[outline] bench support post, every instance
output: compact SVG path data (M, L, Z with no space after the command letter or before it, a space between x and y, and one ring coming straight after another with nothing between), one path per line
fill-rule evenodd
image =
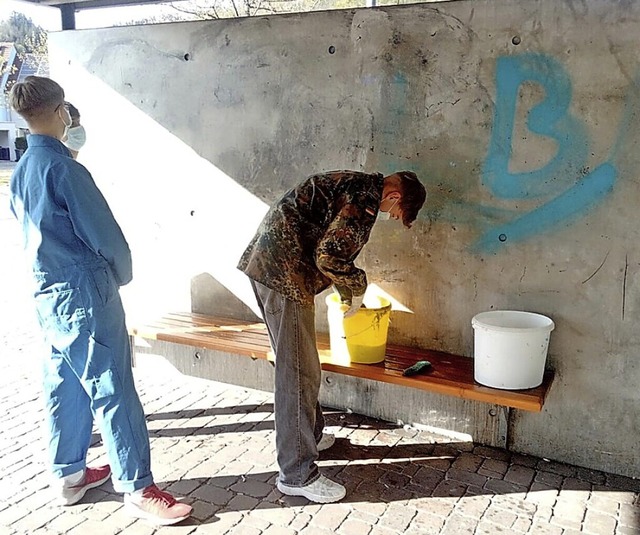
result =
M508 450L509 438L509 428L510 408L505 406L499 407L497 416L498 418L498 442L497 446Z
M130 344L131 362L132 367L136 367L136 352L135 345L136 343L135 336L131 335L129 337Z

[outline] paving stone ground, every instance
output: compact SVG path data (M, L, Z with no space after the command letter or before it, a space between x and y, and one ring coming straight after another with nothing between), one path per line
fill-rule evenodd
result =
M122 500L109 483L88 493L80 504L62 509L53 503L44 464L44 442L40 430L42 415L39 358L43 351L26 288L28 281L20 255L17 228L7 209L7 187L0 185L0 407L0 535L27 534L99 535L104 534L149 535L155 534L306 535L458 535L532 534L539 535L640 535L640 481L451 439L441 435L339 411L327 411L328 427L338 436L335 446L320 455L321 470L346 485L349 494L340 504L316 505L302 498L285 497L274 488L278 468L275 463L272 395L181 375L162 361L145 357L136 369L136 383L146 411L152 447L152 467L158 485L180 495L195 508L193 518L178 526L157 528L125 515ZM97 432L89 459L91 463L107 462Z

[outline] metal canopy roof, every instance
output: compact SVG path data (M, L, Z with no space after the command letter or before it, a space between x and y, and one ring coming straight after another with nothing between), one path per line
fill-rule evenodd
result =
M62 30L70 30L75 29L75 12L86 9L138 5L142 5L166 3L168 0L18 0L23 2L32 4L59 8L61 13L62 25Z
M23 2L46 6L62 8L63 7L72 8L77 11L85 9L123 6L130 5L156 4L165 3L171 0L18 0Z

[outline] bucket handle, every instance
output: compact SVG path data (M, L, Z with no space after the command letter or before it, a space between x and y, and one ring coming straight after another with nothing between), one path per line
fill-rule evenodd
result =
M372 320L371 324L367 327L356 333L349 335L352 337L358 336L363 333L370 329L371 327L375 328L379 328L380 323L381 319L383 313L390 313L390 310L387 310L387 306L383 309L378 309L384 312L376 312L376 314ZM347 340L346 334L340 338ZM374 325L377 324L377 327Z

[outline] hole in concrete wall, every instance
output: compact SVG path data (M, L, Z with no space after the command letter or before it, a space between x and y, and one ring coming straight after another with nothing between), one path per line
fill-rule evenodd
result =
M506 234L500 234L498 238L500 240L498 241L504 242L508 239L507 238Z
M336 49L335 50L335 46L331 45L328 49L328 51L330 54L334 54Z
M185 53L184 55L184 59L185 61L189 61L191 58L189 53Z
M519 45L521 42L521 38L518 36L514 36L512 39L512 43L515 45Z

